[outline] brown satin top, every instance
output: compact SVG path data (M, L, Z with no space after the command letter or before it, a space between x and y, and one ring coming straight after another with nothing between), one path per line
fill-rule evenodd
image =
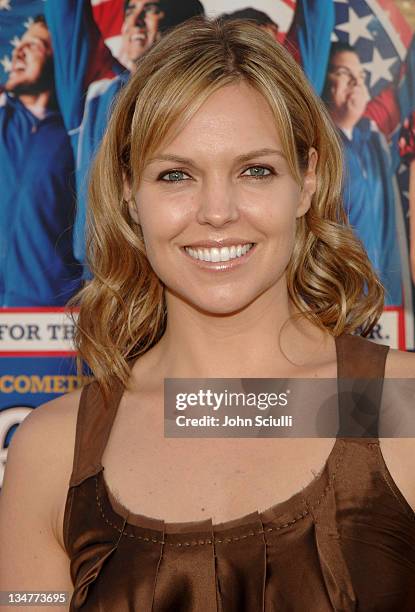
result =
M64 541L71 563L71 575L74 586L70 609L106 612L277 612L375 611L406 612L415 611L415 515L391 477L382 456L377 438L338 438L321 473L307 486L289 499L263 512L255 512L235 520L213 525L211 520L182 523L168 523L130 513L113 498L106 486L101 460L123 391L121 385L115 385L109 408L104 406L95 383L90 383L82 392L78 415L74 462L64 515ZM336 339L338 379L360 377L383 379L387 348L356 336L342 335Z

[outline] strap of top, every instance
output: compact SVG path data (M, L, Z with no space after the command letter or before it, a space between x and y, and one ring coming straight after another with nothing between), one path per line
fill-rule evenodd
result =
M75 444L73 469L69 486L74 486L79 484L87 478L99 472L102 468L101 459L107 443L124 388L120 382L114 380L109 400L106 404L96 380L84 386L81 394L77 420Z
M355 408L356 394L360 394L367 401L370 397L370 407L368 422L358 423L356 437L364 436L377 437L377 421L381 396L386 357L389 347L376 344L361 337L343 334L335 339L336 343L338 370L338 383L340 411L340 423L339 436L350 436L352 426L356 425L356 416L352 409ZM112 390L108 403L105 404L97 382L92 382L83 388L80 400L77 422L73 469L70 486L78 485L87 478L101 471L102 467L101 461L124 389L121 383L114 379ZM350 391L350 379L361 379L361 385L358 380L353 381L353 389Z
M360 336L346 334L342 334L336 338L336 343L338 367L338 379L354 378L361 379L384 379L386 358L389 350L389 346L378 344Z
M389 349L387 345L380 345L359 336L344 334L337 338L336 343L338 367L338 391L339 425L338 437L369 438L378 438L379 432L379 420L386 360Z

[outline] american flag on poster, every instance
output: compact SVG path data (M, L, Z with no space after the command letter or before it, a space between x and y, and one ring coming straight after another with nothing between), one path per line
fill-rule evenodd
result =
M398 78L402 63L405 59L413 34L412 28L405 19L393 0L335 0L336 24L332 38L337 41L346 42L355 47L362 63L369 73L368 85L372 98L380 93L386 86L391 84Z
M0 86L7 80L7 76L11 66L11 57L13 49L17 42L23 35L34 17L44 12L44 4L45 0L0 0Z

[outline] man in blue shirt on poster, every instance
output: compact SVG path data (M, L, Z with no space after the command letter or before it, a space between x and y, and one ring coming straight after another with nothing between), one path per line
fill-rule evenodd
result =
M344 146L345 162L345 178L343 190L344 205L350 222L364 246L373 265L386 289L385 305L401 306L403 301L402 266L397 225L397 215L401 214L394 187L396 167L385 138L371 119L363 116L369 101L369 93L365 83L365 72L355 49L346 43L333 43L331 51L327 80L323 95L334 122L337 126Z
M81 268L73 257L72 234L71 228L74 216L74 163L72 150L54 95L53 54L50 35L43 17L39 16L34 21L14 49L9 77L0 94L0 174L1 196L0 237L0 307L47 306L62 306L81 284Z
M134 70L136 60L160 38L164 31L196 15L204 14L204 9L199 0L181 0L177 2L166 0L126 0L122 36L121 64L110 56L109 50L101 58L101 75L94 74L93 65L97 63L94 54L99 47L98 41L100 34L94 24L89 0L46 0L46 16L51 33L55 54L55 69L58 97L64 120L74 148L77 162L77 214L75 224L74 251L78 260L85 263L85 240L84 236L88 173L91 161L104 133L111 107L115 96ZM323 12L317 0L298 0L296 14L291 32L293 36L287 37L302 64L307 75L319 94L323 86L330 43L330 35L334 26L334 6L331 0Z

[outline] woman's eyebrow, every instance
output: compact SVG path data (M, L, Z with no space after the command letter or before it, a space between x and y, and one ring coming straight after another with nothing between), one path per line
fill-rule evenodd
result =
M285 160L285 155L281 150L270 148L261 148L263 149L254 150L249 152L245 154L240 155L235 158L235 162L239 163L243 162L248 161L256 157L261 157L265 156L276 155L281 157ZM196 165L194 161L188 158L183 157L175 154L161 154L151 158L148 162L148 164L161 161L168 161L177 163L189 166L194 166Z
M263 149L254 150L242 155L238 156L236 159L237 162L241 162L248 161L253 158L267 156L276 155L284 159L286 159L284 154L281 150L277 149L269 148L261 148Z

